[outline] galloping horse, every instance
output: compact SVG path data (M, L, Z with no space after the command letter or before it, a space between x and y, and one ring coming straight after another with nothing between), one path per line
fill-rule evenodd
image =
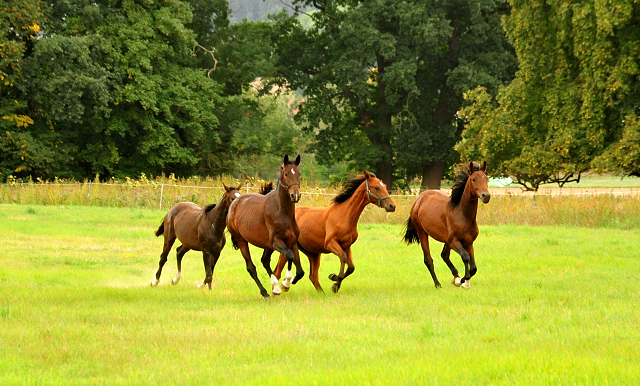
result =
M440 191L430 190L419 195L412 207L409 218L406 223L406 232L403 240L408 244L415 242L419 242L423 250L424 256L424 263L428 268L437 289L441 286L436 276L428 242L429 236L440 242L445 243L441 256L453 274L452 284L466 288L470 286L469 280L477 271L474 254L473 244L479 233L476 217L479 198L485 204L489 202L488 180L485 174L486 168L486 162L481 166L472 162L469 165L469 172L461 171L452 189L451 197ZM450 260L450 253L451 249L460 254L465 266L465 276L460 280L457 270Z
M177 265L178 269L176 277L172 281L173 285L177 285L181 277L181 262L185 253L190 250L202 251L206 276L203 282L197 285L199 289L207 285L211 290L213 270L215 266L226 241L224 234L227 213L232 202L240 195L239 190L242 184L236 187L228 187L223 184L225 191L218 204L212 204L202 208L191 202L182 202L173 206L166 215L155 234L157 236L164 234L164 246L160 257L159 266L155 279L151 282L151 286L157 286L163 267L167 260L168 255L177 237L182 244L177 249Z
M251 259L248 243L252 244L264 250L261 260L264 267L271 279L272 293L278 296L281 292L277 279L273 274L270 265L271 256L274 250L284 254L289 262L293 262L296 266L296 275L293 281L294 285L304 274L300 263L297 242L299 231L295 218L295 205L301 197L299 189L300 175L298 168L300 161L300 155L292 163L286 154L278 176L276 189L265 195L259 194L245 194L232 203L227 216L227 225L235 248L240 249L246 263L247 270L258 286L263 297L267 298L269 295L258 278L256 268Z
M318 279L321 253L333 253L339 257L341 263L339 275L332 274L328 277L335 282L332 287L333 292L337 293L343 280L353 272L355 268L352 259L351 247L358 239L357 224L360 216L366 205L372 203L383 208L388 212L395 212L395 204L391 198L384 183L372 173L364 171L363 175L358 176L348 181L341 192L334 198L331 206L324 208L296 207L296 220L300 229L300 235L298 239L299 249L309 258L310 266L309 277L317 291L323 291ZM285 256L281 255L274 274L279 279L286 261ZM288 291L291 284L292 275L289 268L282 284L284 291ZM346 273L344 269L345 263L347 267Z

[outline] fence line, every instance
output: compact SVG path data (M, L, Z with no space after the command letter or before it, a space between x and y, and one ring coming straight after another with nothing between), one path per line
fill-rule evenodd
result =
M559 188L545 189L539 192L525 191L518 188L508 188L490 188L491 194L497 196L585 196L610 195L619 196L640 194L640 188ZM72 186L79 187L88 186L88 191L87 198L90 198L92 185L97 186L141 188L146 187L160 188L161 200L164 192L164 187L171 187L193 189L217 189L221 190L224 188L217 186L208 186L186 185L158 183L144 184L134 183L130 184L120 183L103 183L90 181L86 183L0 183L0 187L7 186L17 187L19 185L23 190L24 186L31 187L53 187ZM324 192L302 191L301 194L305 195L332 196L336 195L337 191L332 193ZM420 194L408 193L401 194L391 194L390 197L416 197ZM252 191L259 191L259 187L246 185L248 186L243 187L247 192ZM451 188L444 188L443 192L450 193Z

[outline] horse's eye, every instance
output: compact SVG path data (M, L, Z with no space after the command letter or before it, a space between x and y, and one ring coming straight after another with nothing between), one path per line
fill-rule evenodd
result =
M471 180L474 182L476 182L476 179L474 178Z

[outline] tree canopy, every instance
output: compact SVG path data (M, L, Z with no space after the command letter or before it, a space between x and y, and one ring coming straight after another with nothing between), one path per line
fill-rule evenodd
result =
M587 170L627 174L640 172L640 133L638 123L640 108L639 55L640 49L639 2L631 0L560 2L543 0L531 1L511 0L512 11L504 23L507 34L515 47L519 62L519 69L513 82L502 90L494 101L483 88L470 92L467 97L473 104L464 111L468 125L457 148L465 157L486 159L496 174L515 177L516 181L530 189L537 190L541 184L574 180Z
M329 164L347 158L358 168L373 168L379 177L389 184L417 176L423 177L423 187L439 188L443 170L456 158L452 148L460 134L455 114L462 104L462 91L482 84L493 90L510 79L516 67L515 58L500 26L500 15L509 11L505 1L442 1L436 3L420 0L399 3L395 1L301 1L293 2L299 7L315 7L316 11L308 14L314 24L305 29L297 19L281 16L276 21L280 29L275 46L279 65L277 76L292 87L303 89L305 98L296 119L317 138L313 148L321 161ZM433 168L437 178L427 179Z

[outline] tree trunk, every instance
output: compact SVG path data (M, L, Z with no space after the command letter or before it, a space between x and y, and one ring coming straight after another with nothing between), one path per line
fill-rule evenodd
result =
M376 165L375 171L376 175L382 182L386 184L389 191L392 189L393 166L391 162L381 162Z
M434 160L426 166L423 172L423 176L421 186L421 191L428 190L440 190L441 186L441 182L444 174L445 165L443 161L439 160Z

